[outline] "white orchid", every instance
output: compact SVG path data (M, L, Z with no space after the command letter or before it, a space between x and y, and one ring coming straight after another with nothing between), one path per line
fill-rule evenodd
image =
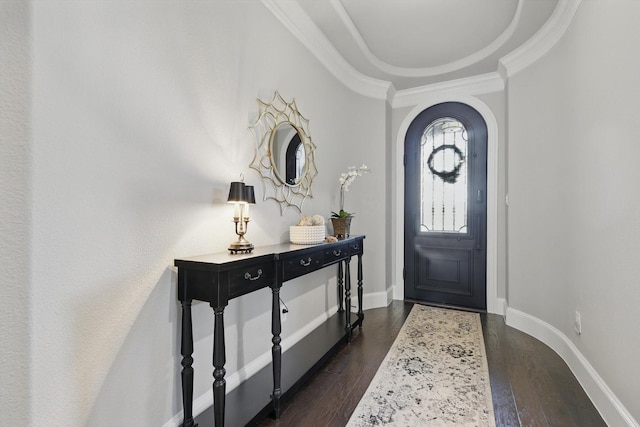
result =
M344 211L344 193L348 191L349 187L357 177L370 172L370 170L367 165L363 164L360 167L350 166L347 172L340 175L339 181L341 186L340 190L340 211L337 213L332 211L332 216L341 218L350 217L354 214Z
M371 172L367 165L363 164L357 168L354 166L350 166L348 172L341 174L339 181L341 185L341 190L348 191L349 185L357 178L355 177L361 176L365 173Z

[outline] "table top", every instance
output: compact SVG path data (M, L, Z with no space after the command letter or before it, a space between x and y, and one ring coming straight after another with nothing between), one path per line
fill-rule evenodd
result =
M310 249L328 248L333 246L364 239L365 235L357 235L333 242L329 243L325 242L317 244L305 245L289 243L290 242L266 246L257 247L250 253L242 253L232 254L228 251L187 257L179 258L175 259L174 265L179 267L186 264L198 263L199 264L211 264L218 265L254 259L261 257L266 257Z

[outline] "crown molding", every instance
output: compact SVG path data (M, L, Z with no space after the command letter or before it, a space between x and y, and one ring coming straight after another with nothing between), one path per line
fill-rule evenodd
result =
M362 95L373 98L387 100L393 86L390 82L369 77L359 72L348 63L333 46L311 20L303 9L295 2L285 2L274 0L261 0L262 4L283 24L286 29L307 48L309 52L317 58L321 64L343 84L351 90Z
M497 71L476 76L448 81L419 87L397 91L392 99L391 104L393 108L399 108L412 106L420 104L425 99L441 93L446 93L451 96L455 94L471 96L503 91L505 86L505 81Z
M373 53L368 46L345 8L341 0L330 0L330 3L360 50L372 66L385 73L401 77L428 77L445 74L470 66L486 58L495 52L508 41L515 31L522 14L523 4L523 0L518 0L517 8L510 23L504 31L492 42L480 50L457 60L444 64L432 67L401 67L390 64L382 60Z
M560 39L565 33L569 27L580 5L582 0L560 0L552 15L542 28L530 39L517 49L499 60L499 73L506 77L512 76L526 68L536 61L551 49Z
M262 4L271 12L294 37L302 43L335 78L352 91L367 97L388 101L394 109L419 104L422 98L445 91L468 95L478 95L504 90L507 79L534 63L554 46L568 29L580 5L582 0L559 0L558 5L549 19L534 36L513 52L500 59L496 72L398 91L391 82L369 77L359 72L345 60L304 11L296 2L284 2L276 0L261 0Z

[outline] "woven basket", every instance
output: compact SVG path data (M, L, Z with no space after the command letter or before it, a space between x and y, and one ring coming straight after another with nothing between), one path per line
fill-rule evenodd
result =
M325 238L325 225L319 226L290 226L290 242L296 244L315 244L323 242Z

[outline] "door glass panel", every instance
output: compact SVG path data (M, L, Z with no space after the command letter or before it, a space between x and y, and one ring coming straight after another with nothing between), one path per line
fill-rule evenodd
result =
M432 122L424 131L421 139L420 158L420 232L434 232L467 233L468 177L467 157L468 145L468 138L467 131L463 124L456 119L445 117Z

